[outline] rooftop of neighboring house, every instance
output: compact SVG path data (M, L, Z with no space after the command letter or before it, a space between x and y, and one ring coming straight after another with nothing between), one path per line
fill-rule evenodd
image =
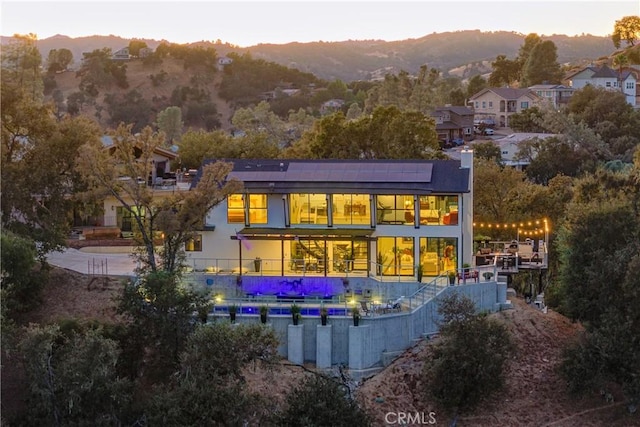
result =
M537 95L527 88L523 89L517 88L508 88L486 88L475 94L470 98L472 100L481 96L488 92L492 92L504 99L509 100L515 100L521 98L522 96L529 95L533 97L537 97Z
M441 107L437 107L434 111L433 115L435 115L440 112L445 111L450 111L454 113L462 116L465 115L474 115L473 111L469 108L465 106L445 106Z

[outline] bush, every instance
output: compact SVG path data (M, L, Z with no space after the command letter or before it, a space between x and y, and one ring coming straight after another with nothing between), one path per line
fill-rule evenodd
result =
M453 294L442 301L439 311L446 321L441 327L441 340L435 344L426 361L423 373L425 384L425 391L429 398L438 401L445 409L455 413L475 407L482 399L502 388L504 380L503 375L504 365L512 351L511 338L505 326L483 314L472 313L473 302L466 297Z
M351 426L370 426L371 422L367 414L349 396L345 387L336 380L322 375L317 374L304 379L300 385L289 392L286 397L286 409L274 421L274 425L285 426L297 426L301 425L314 426L332 426L336 425Z

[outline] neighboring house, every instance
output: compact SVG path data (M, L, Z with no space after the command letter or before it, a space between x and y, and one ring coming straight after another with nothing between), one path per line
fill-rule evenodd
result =
M130 59L130 55L129 48L125 47L113 53L112 58L114 60L128 60Z
M532 91L542 99L541 105L545 103L555 109L559 109L567 105L575 89L573 88L562 85L552 85L540 84L529 87L528 89Z
M149 56L153 53L153 49L146 47L145 48L141 48L139 51L138 57L141 58L145 58Z
M519 113L541 102L541 98L532 91L528 89L502 88L486 88L477 93L470 98L469 103L473 108L475 115L483 118L492 117L497 127L509 127L510 117L514 114Z
M330 99L322 104L320 108L320 113L323 114L329 114L335 112L340 109L344 105L345 101L341 99Z
M187 262L194 270L242 273L254 269L254 260L260 259L264 274L279 276L312 274L321 277L348 272L352 275L391 277L408 276L415 281L417 266L422 263L424 276L437 276L472 262L473 151L463 149L461 161L443 160L233 160L234 167L228 178L236 178L244 182L244 193L230 196L211 211L205 221L205 229L187 251Z
M225 66L229 65L234 61L230 58L225 56L223 57L218 58L218 66L219 70L223 70Z
M445 106L436 108L431 115L436 121L436 130L439 140L447 142L459 139L469 140L473 138L473 132L474 112L469 108L462 106Z
M628 103L635 107L637 104L637 74L631 68L625 68L621 71L612 69L606 65L602 65L601 67L589 66L571 74L565 78L569 81L569 86L575 89L580 89L588 85L599 87L614 91L619 91L623 93Z
M542 133L515 133L502 138L493 140L494 143L500 148L502 157L502 163L506 166L514 167L519 170L523 170L529 165L530 161L529 159L515 159L519 149L520 143L537 138L541 140L551 137L556 136L556 134Z
M190 184L183 178L181 173L172 172L171 163L179 156L173 151L168 149L156 148L153 154L153 167L150 176L146 177L122 177L119 179L137 179L140 185L146 185L152 187L154 191L153 196L161 198L176 191L189 190ZM113 196L109 196L103 201L104 215L101 226L119 227L123 233L132 231L132 225L130 215ZM111 136L104 136L101 138L104 149L110 151L114 150L113 143Z

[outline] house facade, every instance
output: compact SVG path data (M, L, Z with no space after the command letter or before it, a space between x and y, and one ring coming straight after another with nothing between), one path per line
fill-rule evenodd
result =
M436 121L436 130L439 140L447 142L459 139L467 141L473 138L473 132L474 112L469 108L462 106L444 106L435 109L431 116Z
M528 89L532 91L541 98L541 104L545 103L554 109L559 109L567 105L575 89L564 85L549 85L542 84L529 87Z
M503 88L486 88L472 96L469 100L469 104L473 107L475 115L485 118L489 117L492 118L498 127L509 127L510 117L514 114L519 113L541 102L541 98L529 89Z
M238 274L259 271L263 275L286 276L306 275L325 276L359 275L365 277L405 277L415 280L419 267L425 276L437 276L472 262L473 186L473 151L463 150L461 160L392 160L380 161L331 160L235 160L229 178L237 178L244 183L244 193L231 195L207 214L204 229L187 247L187 262L196 271Z
M520 143L537 139L539 140L543 140L550 137L556 136L556 134L542 133L515 133L493 141L500 149L501 153L502 164L506 166L512 167L518 170L523 170L530 164L531 159L518 158L517 154L520 148ZM536 153L530 153L535 157Z
M602 65L601 67L589 66L571 74L565 78L569 81L569 86L574 89L580 89L588 85L599 87L614 91L619 91L623 93L628 103L636 108L637 104L637 76L633 71L627 68L621 70L614 70L606 65Z

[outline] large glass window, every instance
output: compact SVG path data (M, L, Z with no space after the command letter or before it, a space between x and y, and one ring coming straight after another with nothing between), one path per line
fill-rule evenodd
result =
M228 214L228 223L244 223L244 197L240 194L233 194L229 195L227 199L228 209L227 216Z
M267 195L263 194L250 194L249 197L249 215L251 224L264 224L268 223L267 204Z
M419 239L420 247L420 262L423 268L423 274L426 276L436 276L457 268L457 238L436 238L422 237Z
M420 204L419 217L420 224L425 225L458 225L458 196L446 195L444 196L420 196L419 199Z
M415 268L414 257L414 238L410 237L378 237L378 248L377 261L379 274L384 275L414 275Z
M333 224L370 224L370 218L369 195L355 194L335 194L332 196L333 214Z
M377 224L395 224L414 225L414 200L413 195L379 195L377 198Z
M290 212L291 224L328 224L328 218L326 194L291 194L290 199Z

